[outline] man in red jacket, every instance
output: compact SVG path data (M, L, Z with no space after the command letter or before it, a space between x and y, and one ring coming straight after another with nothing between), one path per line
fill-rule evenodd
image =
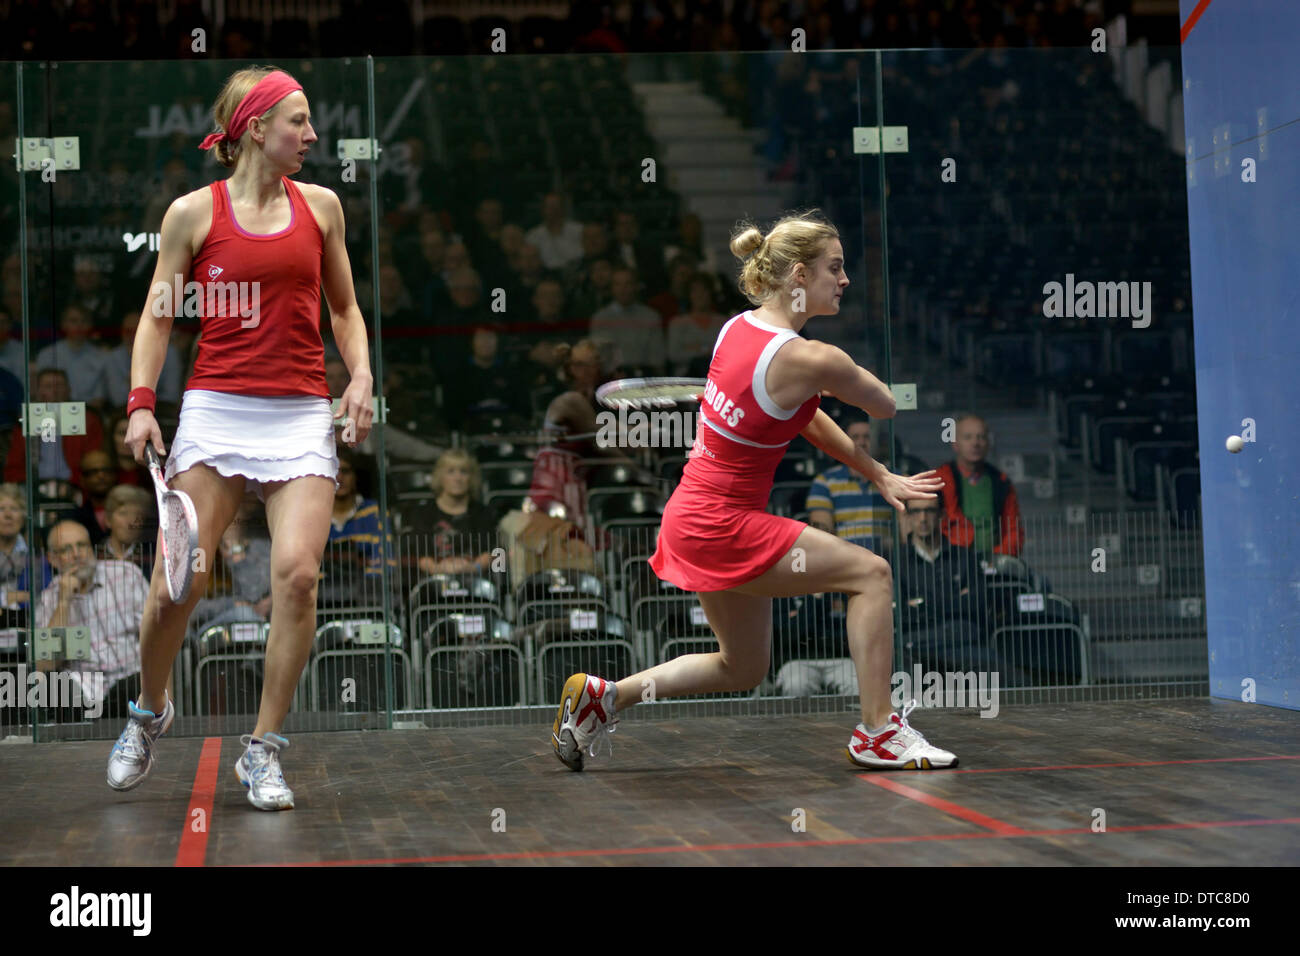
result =
M988 448L987 426L982 418L967 413L956 420L955 460L936 469L944 483L942 493L945 513L941 528L943 534L955 546L973 546L979 552L1018 556L1024 544L1024 536L1015 489L1004 473L986 463Z

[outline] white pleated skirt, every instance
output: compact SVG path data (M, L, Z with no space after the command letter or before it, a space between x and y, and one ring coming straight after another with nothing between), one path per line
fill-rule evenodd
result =
M244 476L261 497L264 482L281 482L308 475L319 475L336 480L339 468L329 400L312 396L270 397L249 396L205 390L185 391L178 426L168 455L165 472L168 480L198 464L208 465L225 477Z

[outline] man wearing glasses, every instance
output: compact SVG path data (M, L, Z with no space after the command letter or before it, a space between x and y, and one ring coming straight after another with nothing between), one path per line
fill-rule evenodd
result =
M39 670L62 669L77 675L87 716L126 717L128 701L138 698L140 677L139 626L149 585L137 565L121 561L97 561L87 529L77 521L65 520L52 527L47 540L48 557L57 574L41 594L37 617L37 627L64 627L83 626L88 627L91 653L89 661L41 661L36 664Z

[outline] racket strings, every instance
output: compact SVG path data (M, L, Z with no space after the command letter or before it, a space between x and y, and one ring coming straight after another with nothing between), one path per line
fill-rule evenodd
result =
M166 513L163 522L163 537L167 574L175 582L183 579L189 559L188 549L189 539L186 513L183 505L177 498L169 497L165 501Z

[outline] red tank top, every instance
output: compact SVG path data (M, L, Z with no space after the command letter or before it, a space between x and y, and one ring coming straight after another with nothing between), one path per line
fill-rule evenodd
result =
M820 396L815 395L793 410L782 409L771 400L765 385L767 370L777 351L799 333L761 322L748 311L729 320L719 334L710 365L692 453L683 473L682 484L689 490L722 497L743 507L765 509L771 490L774 472L790 441L808 425L820 407Z
M319 329L323 235L310 208L297 185L282 176L291 207L290 225L278 233L259 235L246 232L234 221L226 180L211 183L213 214L209 233L193 263L189 281L201 284L204 300L199 351L187 388L260 396L329 396L324 371L323 345Z

